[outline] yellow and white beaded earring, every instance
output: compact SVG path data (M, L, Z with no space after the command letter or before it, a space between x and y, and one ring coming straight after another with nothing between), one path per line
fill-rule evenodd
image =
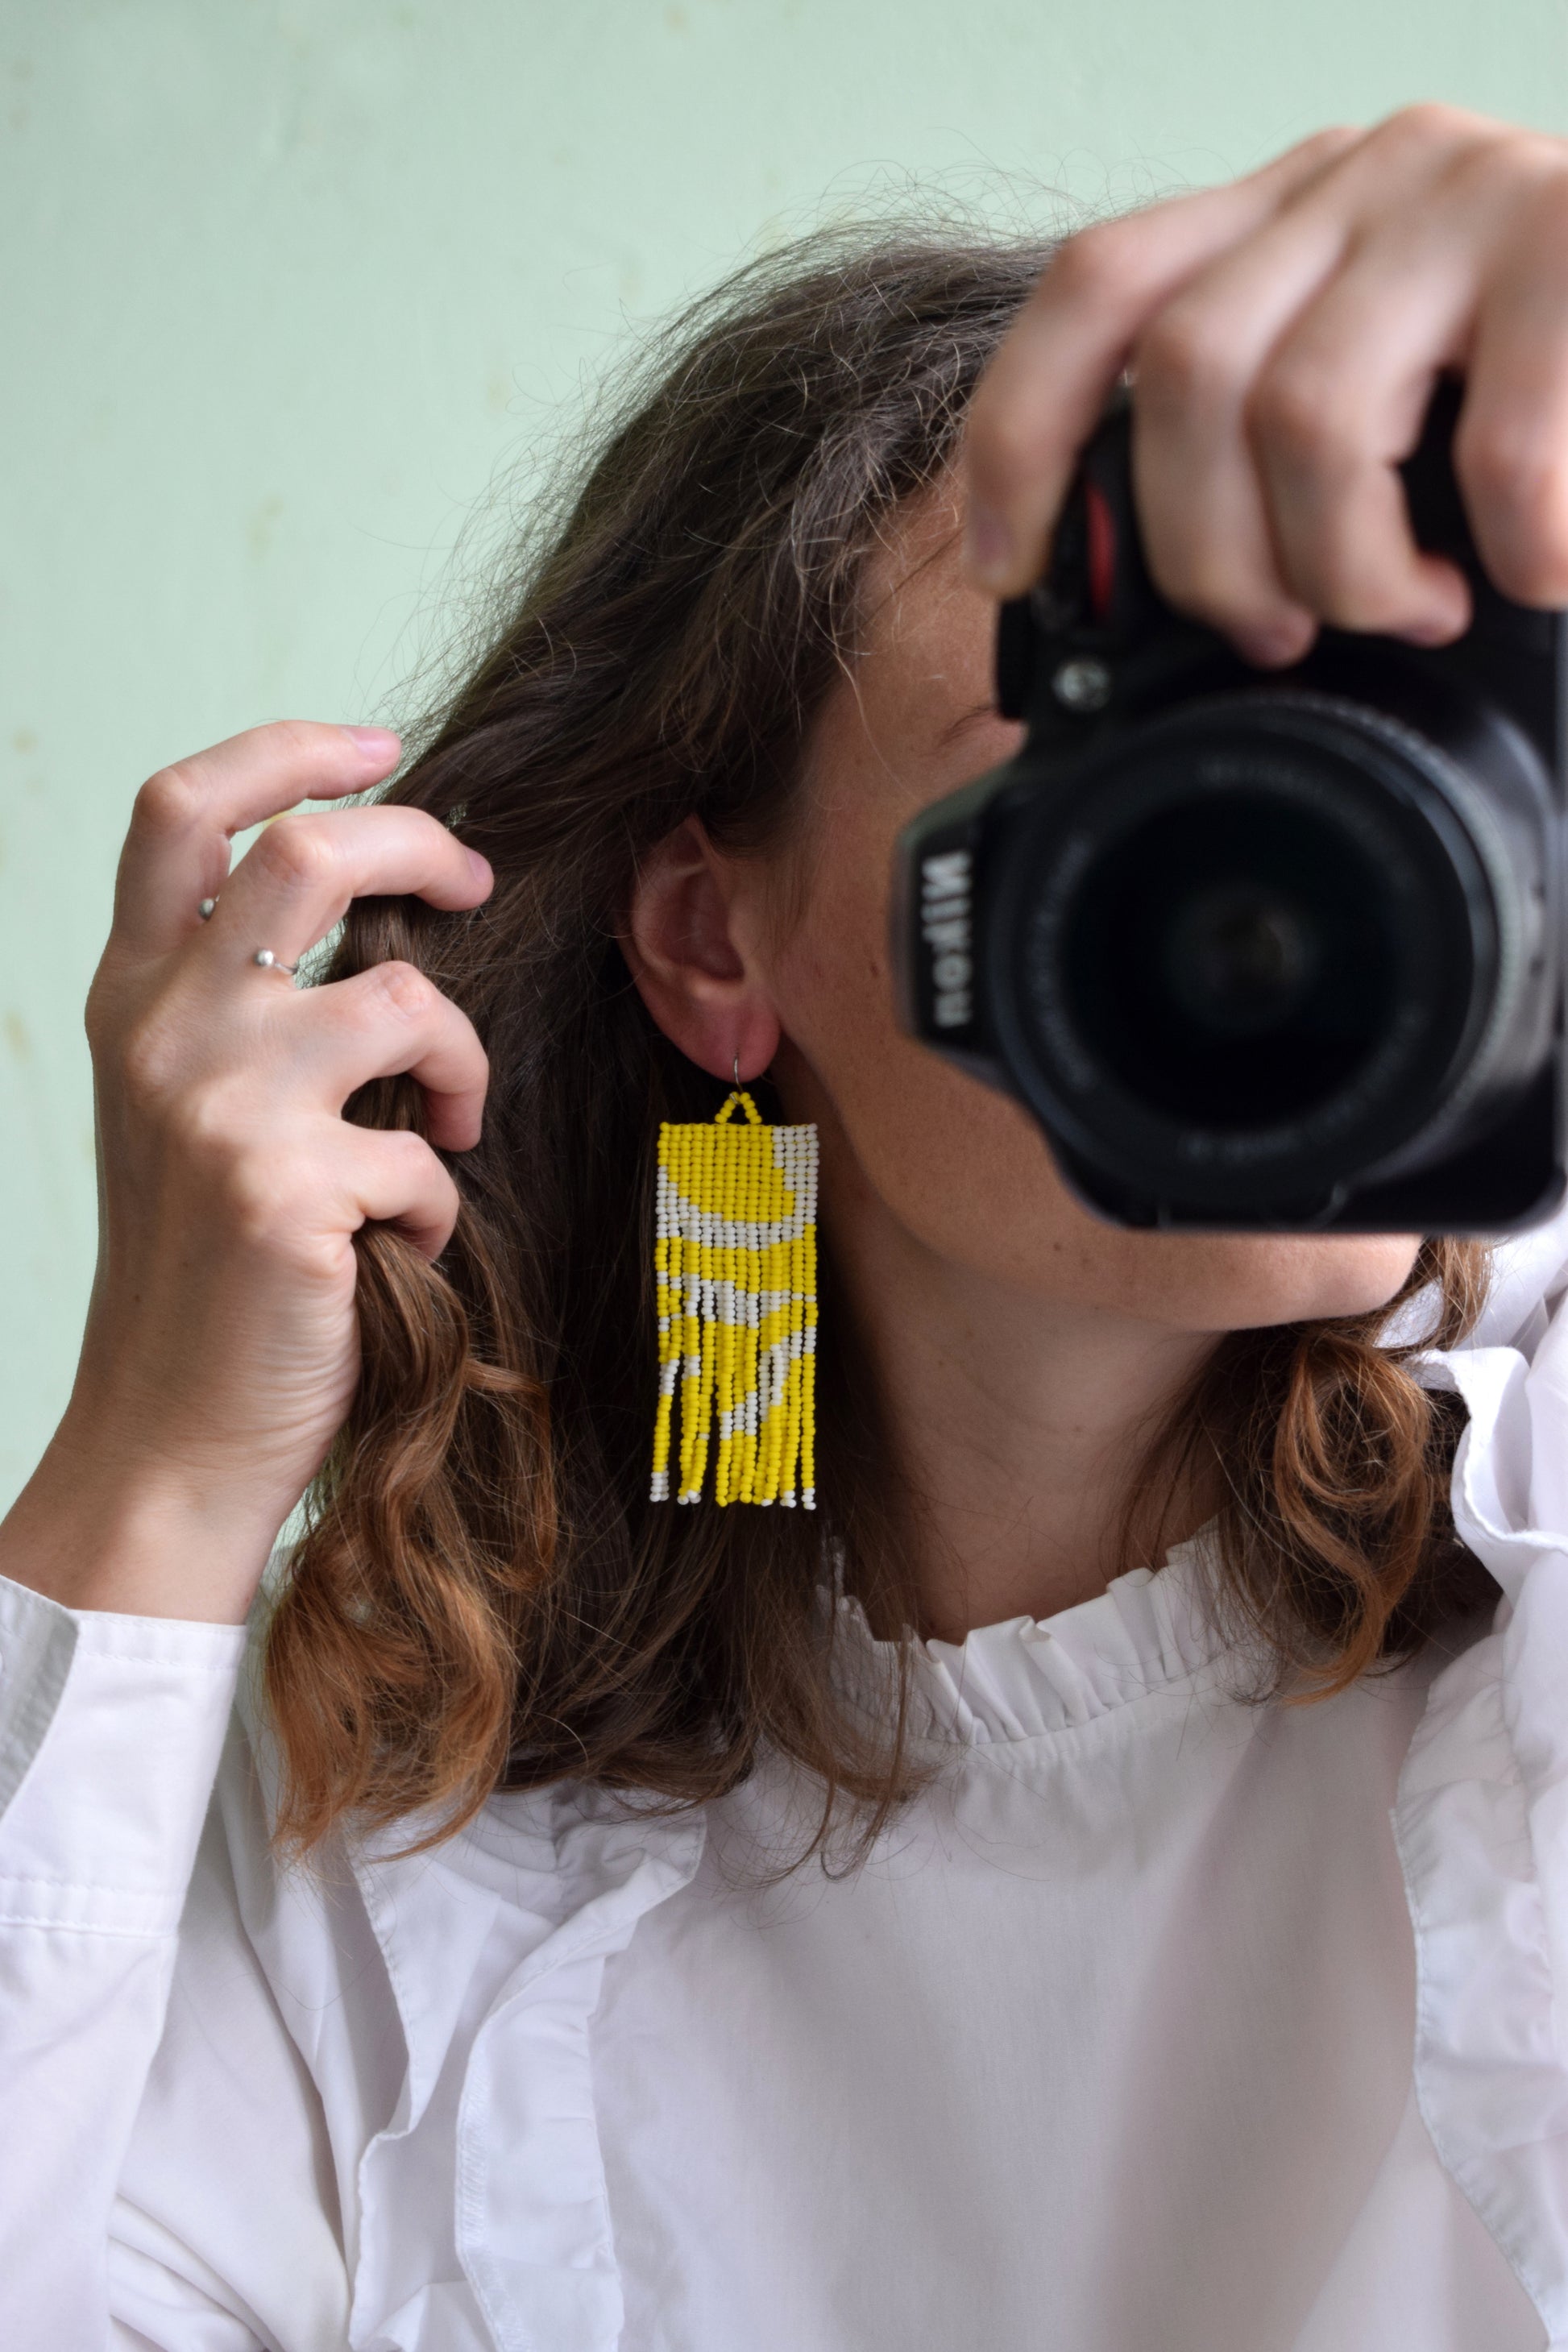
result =
M656 1252L660 1378L653 1449L651 1500L669 1500L676 1401L679 1401L679 1440L675 1499L689 1505L702 1497L716 1418L712 1500L815 1508L816 1220L818 1152L816 1126L764 1124L749 1093L740 1086L737 1062L735 1087L711 1123L664 1123L659 1139Z

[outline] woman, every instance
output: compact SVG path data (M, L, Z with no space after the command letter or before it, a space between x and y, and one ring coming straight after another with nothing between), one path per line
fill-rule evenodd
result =
M677 330L562 510L490 650L384 800L279 821L230 875L229 836L302 800L345 800L389 776L400 747L378 730L272 726L172 767L140 795L89 1018L100 1087L105 1244L76 1390L60 1431L3 1532L3 2298L8 2342L44 2347L839 2352L892 2346L1518 2352L1568 2340L1568 2077L1552 2018L1568 1905L1563 1337L1542 1307L1568 1276L1568 1225L1491 1253L1446 1239L1151 1235L1101 1227L1068 1196L1022 1114L894 1034L882 943L890 846L903 820L1012 749L989 697L992 599L1033 575L1074 453L1122 368L1135 371L1138 492L1158 579L1265 668L1298 659L1321 620L1442 643L1467 623L1459 574L1411 547L1394 473L1439 367L1467 376L1457 464L1485 563L1523 602L1568 602L1568 332L1562 299L1568 147L1433 109L1311 141L1253 176L1039 250L896 240L810 251L746 274ZM763 1108L820 1131L824 1256L817 1514L647 1499L656 1352L649 1239L658 1121L704 1118L764 1072ZM270 1587L232 1723L247 1615L282 1521L314 1479L305 1532ZM286 971L348 916L324 985L296 992Z

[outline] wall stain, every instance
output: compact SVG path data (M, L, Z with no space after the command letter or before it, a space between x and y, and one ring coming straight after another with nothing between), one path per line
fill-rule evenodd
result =
M31 1039L26 1024L20 1015L13 1011L5 1013L2 1024L6 1042L15 1058L21 1063L30 1061L32 1054Z

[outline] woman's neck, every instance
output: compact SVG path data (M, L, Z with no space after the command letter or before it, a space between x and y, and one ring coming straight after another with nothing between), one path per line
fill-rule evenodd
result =
M889 1435L913 1504L910 1518L923 1633L955 1641L973 1627L1017 1616L1045 1617L1096 1595L1125 1567L1128 1534L1152 1562L1160 1548L1192 1532L1206 1514L1194 1496L1175 1496L1169 1512L1139 1510L1135 1475L1160 1424L1215 1347L1214 1335L1178 1330L1061 1300L1042 1299L942 1260L900 1226L869 1190L853 1181L838 1188L831 1219L835 1260L877 1380Z

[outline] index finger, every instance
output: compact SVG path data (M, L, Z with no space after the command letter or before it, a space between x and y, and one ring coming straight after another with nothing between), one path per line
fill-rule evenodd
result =
M235 834L291 808L302 799L334 800L368 788L392 773L401 751L400 740L391 730L289 719L249 730L156 772L139 791L117 876L113 937L136 955L165 954L192 930L202 898L216 895L228 873L230 840Z
M1568 186L1561 173L1531 193L1513 236L1482 293L1466 371L1467 387L1455 444L1455 466L1479 551L1489 575L1505 594L1522 604L1548 608L1568 605L1568 269L1563 231L1568 225Z
M1023 593L1044 570L1049 534L1077 460L1142 331L1157 310L1198 268L1253 232L1365 133L1337 128L1321 132L1247 177L1094 226L1065 242L991 362L973 398L965 437L968 563L977 583L997 596Z

